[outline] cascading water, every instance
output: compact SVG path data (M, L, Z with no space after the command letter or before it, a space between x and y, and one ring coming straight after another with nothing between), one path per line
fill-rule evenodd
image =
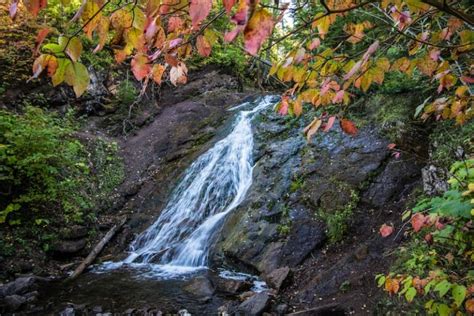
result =
M272 104L272 97L263 97L254 109L240 112L229 135L218 142L210 149L198 158L186 171L184 177L172 193L168 203L157 220L145 231L136 238L131 246L131 253L120 265L124 264L141 267L145 266L152 269L154 275L169 276L186 273L205 268L208 262L209 249L224 217L242 202L252 182L253 159L252 161L253 138L251 122L257 113Z

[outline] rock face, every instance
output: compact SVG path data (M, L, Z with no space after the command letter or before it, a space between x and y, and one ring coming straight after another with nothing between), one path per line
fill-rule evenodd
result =
M412 187L406 186L419 178L421 166L412 160L394 159L387 148L388 143L373 126L363 127L355 137L344 134L339 127L335 127L329 132L316 135L307 143L301 132L305 120L292 123L268 110L255 120L255 147L254 156L255 162L253 182L246 199L227 219L220 238L217 242L213 257L216 262L226 261L242 268L250 268L268 276L284 267L293 268L300 264L309 254L323 245L326 239L325 225L317 216L318 212L332 213L348 207L355 208L361 199L367 208L381 207L386 203L394 200L402 192ZM278 288L279 282L275 282L274 286Z
M264 311L268 308L270 302L270 298L268 294L261 292L263 293L258 293L254 295L238 306L236 315L240 315L257 316L262 315Z

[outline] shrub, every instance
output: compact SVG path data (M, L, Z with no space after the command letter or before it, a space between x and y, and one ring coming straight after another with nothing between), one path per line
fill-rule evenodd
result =
M412 304L401 307L412 313L423 308L427 314L436 314L441 316L454 314L459 315L474 313L474 270L472 264L474 260L474 231L472 225L474 210L471 206L474 202L474 159L454 163L450 171L453 176L449 181L451 189L440 196L421 200L413 210L405 213L404 218L408 219L412 213L410 221L413 228L411 242L399 249L398 258L389 275L377 275L378 285L391 295L397 294L401 300Z

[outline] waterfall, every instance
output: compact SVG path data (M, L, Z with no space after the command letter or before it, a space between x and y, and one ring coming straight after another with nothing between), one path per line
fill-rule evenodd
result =
M251 121L259 112L273 103L272 97L268 96L261 99L255 107L249 110L243 110L238 113L231 131L225 138L219 141L211 148L194 161L186 171L182 180L173 191L166 206L156 221L133 241L130 248L130 254L121 264L141 267L146 266L152 269L156 275L173 275L185 273L206 267L208 263L209 249L226 215L238 206L243 200L252 182L253 161L252 157L253 145L253 137ZM240 109L246 104L233 108Z

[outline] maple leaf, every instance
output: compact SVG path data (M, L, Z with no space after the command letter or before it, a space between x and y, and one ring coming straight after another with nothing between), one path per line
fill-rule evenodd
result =
M381 236L385 238L386 237L390 236L393 232L394 231L394 227L390 225L384 224L380 227L379 231Z
M211 53L211 46L207 40L204 36L201 35L197 37L196 43L196 47L199 54L200 55L204 57L206 57L210 55Z
M187 71L188 71L186 66L183 62L179 62L176 67L172 67L170 71L170 80L172 84L176 86L179 84L185 84L187 81Z
M190 0L189 14L191 18L193 28L197 28L202 21L206 19L209 14L212 7L212 0Z
M413 215L411 219L411 223L414 230L416 232L420 231L425 225L426 220L426 216L423 214L421 213L417 213Z
M347 119L341 119L340 121L340 125L342 129L345 133L353 136L357 135L358 131L358 130L353 122Z
M252 16L244 30L244 34L245 50L252 55L256 55L258 51L263 43L271 34L273 30L274 23L272 15L267 10L263 9L257 9Z

